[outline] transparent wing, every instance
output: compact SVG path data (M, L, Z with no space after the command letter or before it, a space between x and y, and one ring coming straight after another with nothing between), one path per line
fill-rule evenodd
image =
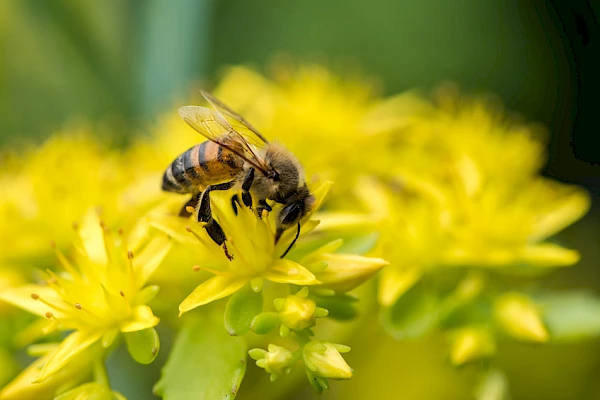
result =
M229 117L228 121L233 126L235 126L237 131L244 135L249 142L254 144L256 142L253 137L249 137L250 132L253 134L264 144L268 143L268 140L251 124L247 120L211 94L205 91L201 90L201 93L206 100L225 118Z
M183 120L194 129L208 139L233 152L244 159L260 171L266 174L269 171L261 157L258 156L256 148L245 139L246 138L233 128L220 112L205 107L197 106L182 106L178 111Z

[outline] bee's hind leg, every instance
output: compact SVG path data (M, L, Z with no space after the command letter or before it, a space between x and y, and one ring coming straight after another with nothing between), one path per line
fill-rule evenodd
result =
M198 221L205 223L204 227L211 238L218 245L223 247L225 254L230 261L234 258L229 253L225 243L226 239L225 233L217 221L213 218L210 203L210 192L216 190L227 190L234 186L235 181L220 184L208 186L202 193L200 197L200 205L198 215Z
M180 211L178 215L181 217L187 218L193 213L189 211L188 212L188 207L191 207L195 209L198 204L201 194L202 193L196 193L198 194L194 194L190 200L184 204Z

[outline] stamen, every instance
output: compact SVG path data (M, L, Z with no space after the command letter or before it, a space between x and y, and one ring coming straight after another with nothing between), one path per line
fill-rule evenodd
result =
M243 253L236 245L232 237L227 237L227 241L231 246L233 250L233 254L235 255L241 259L240 261L244 263L248 264L249 262L247 258L245 258Z
M117 232L119 236L121 236L125 233L124 232L123 228L118 228Z
M57 304L54 304L42 298L37 294L32 292L31 296L33 299L39 301L52 308L56 310L59 310L68 313L68 309Z
M52 312L46 312L45 315L48 319L52 319L54 316Z
M222 271L217 270L205 267L202 267L198 265L195 265L192 269L196 272L201 271L205 271L211 273L215 275L223 276L227 274L226 273Z
M32 299L37 300L39 299L39 295L38 295L34 293L31 294Z
M269 218L264 218L263 217L262 222L263 220L267 227L267 230L269 237L275 237L275 235L270 222L268 219ZM265 209L264 211L266 211ZM267 214L268 216L268 213Z
M127 253L127 255L128 259L132 260L134 257L134 255L132 251L130 249Z
M125 297L125 295L122 289L121 291L120 289L119 293L121 297Z
M186 231L193 234L200 243L206 247L210 246L209 245L204 239L193 230L192 229L191 227L187 226L185 227Z
M82 310L82 307L80 303L75 303L75 305L74 305L77 309Z
M201 267L197 265L194 265L192 268L193 271L196 272L200 271Z
M64 255L61 250L56 247L56 243L53 241L51 241L51 246L53 249L56 257L61 265L73 278L78 279L79 275L76 269L75 268Z
M186 206L185 209L188 213L193 214L195 212L195 208L191 206Z

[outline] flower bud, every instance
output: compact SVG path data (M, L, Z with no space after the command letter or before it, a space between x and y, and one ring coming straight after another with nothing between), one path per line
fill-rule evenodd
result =
M549 334L542 320L539 310L533 301L528 297L519 293L506 293L501 295L495 300L494 307L494 317L497 324L508 334L517 339L538 342L547 342L549 339Z
M495 342L489 330L484 327L468 327L457 331L453 336L452 340L450 356L452 364L457 366L491 356L495 351Z
M291 351L283 347L277 346L273 344L268 344L268 351L256 348L249 351L250 357L257 361L256 365L263 369L267 372L271 374L271 379L272 381L279 377L289 373L292 365L295 361Z
M316 376L335 379L349 379L353 376L353 371L346 362L340 353L345 353L351 350L349 347L343 345L320 341L314 341L305 345L303 351L303 359L308 369Z
M307 298L309 289L305 287L294 295L289 295L284 298L279 298L274 301L275 307L279 313L279 319L284 326L295 331L300 331L312 327L316 325L316 317L323 317L327 315L327 311L323 309L317 308L315 301Z

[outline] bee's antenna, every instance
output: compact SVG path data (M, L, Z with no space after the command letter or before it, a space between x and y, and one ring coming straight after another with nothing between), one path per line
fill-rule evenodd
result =
M297 240L300 234L300 224L298 221L297 226L297 231L296 235L294 239L290 244L286 250L280 257L280 258L284 258L291 249Z

